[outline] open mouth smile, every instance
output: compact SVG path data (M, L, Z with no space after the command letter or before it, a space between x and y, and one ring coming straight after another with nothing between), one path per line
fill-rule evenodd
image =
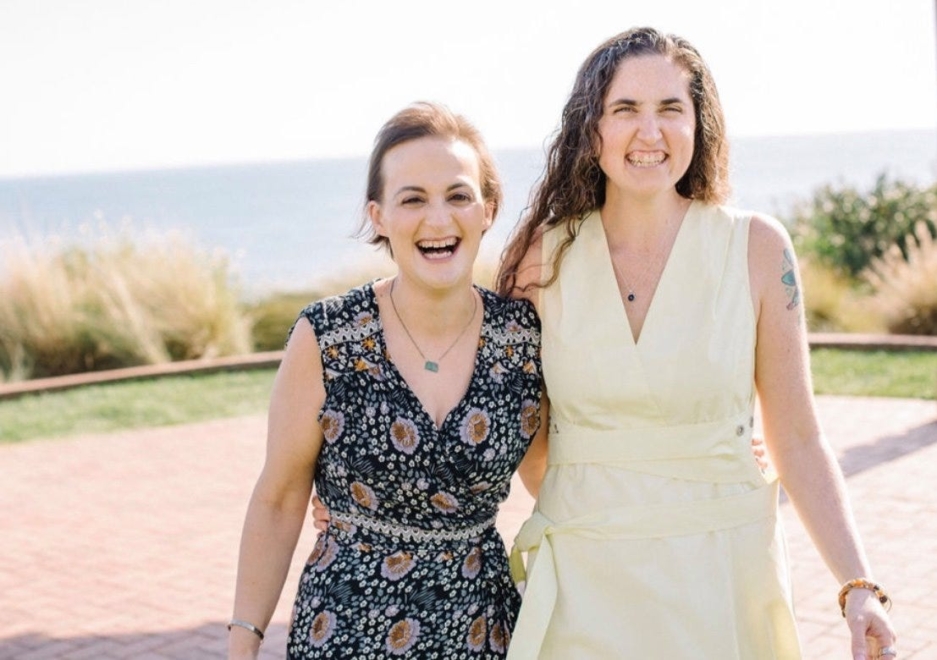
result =
M452 237L444 239L417 241L416 246L423 256L429 259L443 259L453 255L462 241L458 238Z

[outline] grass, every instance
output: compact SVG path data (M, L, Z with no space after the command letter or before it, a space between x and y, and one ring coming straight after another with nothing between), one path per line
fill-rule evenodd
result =
M128 227L112 232L105 226L87 229L85 240L50 239L44 242L18 237L0 242L0 380L12 381L120 367L162 363L178 360L245 354L252 350L249 320L240 305L237 281L224 254L202 251L181 234L132 233Z
M814 389L816 394L828 394L933 399L937 396L937 352L909 351L872 351L825 349L814 349L811 355Z
M0 402L0 444L39 438L63 437L71 435L177 424L243 415L259 414L266 411L275 371L270 369L185 376L95 385L57 392L37 394Z
M54 393L39 394L0 402L0 444L40 438L49 438L200 421L242 415L263 414L266 410L275 370L262 369L238 372L225 372L206 375L176 376L159 379L97 385ZM933 399L937 390L937 352L900 352L817 349L812 352L812 368L816 394L831 394Z

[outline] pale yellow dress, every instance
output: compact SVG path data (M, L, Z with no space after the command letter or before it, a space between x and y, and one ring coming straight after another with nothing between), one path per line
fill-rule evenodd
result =
M753 422L755 322L748 272L748 214L694 202L685 216L638 338L634 342L616 282L599 213L588 216L561 266L559 280L541 292L543 369L551 405L549 465L534 514L518 534L515 550L529 552L524 600L509 651L509 659L589 660L615 658L789 660L801 657L792 608L786 551L777 510L777 476L760 472L750 449ZM565 232L553 229L545 234L544 254L549 257ZM515 551L511 567L523 578L520 555Z

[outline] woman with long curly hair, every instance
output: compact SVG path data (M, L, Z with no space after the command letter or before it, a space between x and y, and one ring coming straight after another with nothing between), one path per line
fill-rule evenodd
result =
M850 510L843 476L817 421L810 378L808 346L796 264L788 234L774 218L724 206L728 193L728 148L722 110L710 71L696 49L682 38L640 27L615 36L595 49L580 69L527 214L507 245L497 283L498 293L532 300L541 319L543 372L550 405L548 465L533 514L518 534L511 568L525 580L521 551L529 552L524 600L508 656L512 659L659 658L800 659L784 541L778 514L779 485L785 490L841 588L839 602L851 632L853 658L896 656L895 635L884 608L888 598L874 581ZM760 470L749 451L757 397L773 469Z

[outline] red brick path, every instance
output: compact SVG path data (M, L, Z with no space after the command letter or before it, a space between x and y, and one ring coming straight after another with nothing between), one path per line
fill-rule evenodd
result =
M0 446L0 659L195 659L223 657L226 634L224 624L230 614L240 529L249 494L263 459L265 424L262 415L183 426ZM937 659L937 405L928 401L819 397L821 419L846 471L856 513L877 577L892 592L902 660ZM824 567L788 504L782 505L792 558L797 613L809 660L849 657L847 631L834 603L837 585ZM312 529L308 524L261 657L282 658L287 621L299 568L312 544ZM501 516L498 529L510 540L532 504L518 483Z

